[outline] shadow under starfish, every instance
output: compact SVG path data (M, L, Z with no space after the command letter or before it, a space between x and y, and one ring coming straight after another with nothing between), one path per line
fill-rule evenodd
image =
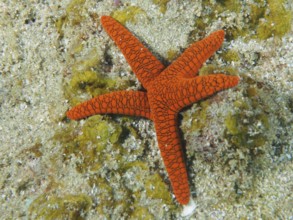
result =
M101 22L103 27L113 40L122 52L138 79L146 90L146 92L138 91L118 91L98 96L74 107L67 112L67 117L74 120L78 120L96 114L118 114L144 117L153 121L155 126L159 148L176 198L179 203L185 206L182 215L186 216L192 213L195 209L195 205L191 197L188 182L188 178L178 131L177 117L180 110L185 107L214 94L219 91L236 86L239 81L239 77L235 76L229 76L222 74L216 74L205 76L198 76L198 71L203 64L221 45L224 39L224 30L214 32L202 40L191 45L179 58L166 68L144 45L125 28L115 20L108 16L101 16Z

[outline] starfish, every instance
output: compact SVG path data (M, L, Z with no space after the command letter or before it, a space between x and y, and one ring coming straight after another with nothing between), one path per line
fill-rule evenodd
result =
M175 61L166 68L145 46L124 27L114 19L108 16L101 16L101 22L103 27L113 40L122 52L138 79L146 91L117 91L95 97L70 109L67 113L67 117L74 120L78 120L96 114L117 114L135 116L140 116L151 120L154 122L159 148L176 198L179 203L186 206L190 201L190 192L186 167L179 137L177 119L178 114L181 109L222 90L236 86L239 81L239 77L235 76L229 76L222 74L216 74L204 76L199 76L198 71L203 64L221 45L224 39L224 30L214 32L204 39L193 44Z

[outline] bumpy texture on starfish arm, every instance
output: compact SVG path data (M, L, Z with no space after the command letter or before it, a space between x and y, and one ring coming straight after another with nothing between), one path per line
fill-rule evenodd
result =
M176 87L177 93L176 91L176 96L177 102L170 108L177 111L202 99L204 99L212 95L217 92L221 91L221 90L233 87L238 84L239 78L236 76L229 76L222 74L213 74L215 75L204 76L200 76L190 79L184 79L179 81Z
M176 198L179 203L185 205L190 203L190 192L188 184L188 178L179 136L177 121L177 115L181 109L195 102L208 97L219 91L236 86L239 80L238 76L227 76L223 74L216 74L205 76L198 76L198 70L202 65L222 44L224 37L224 30L217 31L200 41L193 44L175 61L165 69L161 62L154 57L149 50L125 28L112 18L104 15L101 19L102 25L121 50L132 69L147 92L133 91L122 91L114 92L96 97L73 108L66 113L68 117L75 120L90 116L94 114L118 114L140 116L153 120L155 126L159 148Z
M197 75L199 70L205 61L217 51L220 47L224 39L224 30L220 30L212 33L207 37L200 41L193 43L189 48L184 51L182 55L169 66L167 68L164 72L167 71L169 75L177 75L185 77L193 77Z
M97 114L117 114L126 115L139 116L151 119L151 114L147 96L145 92L135 91L118 91L107 94L104 94L96 97L78 105L74 107L67 112L67 117L74 120L78 120L87 117Z
M136 75L138 79L143 85L146 89L148 83L153 80L155 76L159 75L161 71L165 68L163 64L135 37L125 28L112 18L108 16L102 16L101 21L104 28L109 35L111 37L122 52L133 71Z
M177 115L172 115L162 112L156 111L157 115L156 115L154 120L157 137L158 143L163 160L175 195L177 200L181 204L187 204L189 200L190 194L188 182L188 178L182 149L181 150L181 146L177 122Z

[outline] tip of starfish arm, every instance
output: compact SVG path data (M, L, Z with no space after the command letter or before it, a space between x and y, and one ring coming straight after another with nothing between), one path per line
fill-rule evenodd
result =
M195 212L196 206L196 205L193 199L192 198L191 196L189 202L189 203L185 205L183 205L183 210L181 214L182 217L186 217L189 216Z
M113 19L109 16L103 15L103 17L102 15L100 19L102 23L102 24L107 21Z
M233 87L234 86L235 86L239 83L240 79L240 77L238 76L234 76L232 80Z
M217 34L223 38L225 37L225 31L221 29L214 32L218 33Z
M75 114L71 111L73 110L70 110L66 112L67 119L68 118L72 120L76 119L75 118Z
M224 30L220 29L220 30L215 31L210 34L210 36L215 37L215 39L217 39L221 45L224 40L225 34Z

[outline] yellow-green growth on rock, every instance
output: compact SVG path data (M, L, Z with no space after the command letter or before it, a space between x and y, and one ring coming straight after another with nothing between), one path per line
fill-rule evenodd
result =
M268 131L271 127L268 116L266 112L266 108L265 104L261 102L263 92L257 88L257 84L253 79L244 76L243 79L246 83L246 87L244 91L245 98L241 100L236 100L233 105L234 105L234 112L227 115L224 122L226 127L224 134L224 136L228 142L230 148L227 159L230 165L236 168L233 164L236 161L241 161L245 162L242 167L244 167L243 169L254 161L253 158L257 156L261 156L265 149L263 149L265 145L269 138ZM238 153L234 155L241 155L239 159L234 160L231 156L233 151ZM247 160L251 160L250 162ZM238 169L240 169L241 165Z
M125 25L126 22L136 23L135 15L136 16L138 14L146 14L146 12L142 9L140 7L134 6L129 6L122 10L119 10L115 11L110 15L114 18L120 22L121 24Z
M160 8L161 13L165 14L164 13L166 12L167 8L167 3L171 0L153 0L153 3L159 6Z
M83 7L85 3L85 0L72 0L69 4L66 9L66 16L68 20L72 25L76 25L80 24L83 19L82 10Z
M166 205L166 203L172 206L172 200L170 192L167 186L162 180L162 179L157 172L153 175L149 176L146 180L145 185L147 196L154 199L162 199Z
M75 105L85 100L80 100L78 96L74 97L74 94L84 93L85 92L93 97L101 94L106 92L115 85L115 81L111 79L101 76L100 74L93 71L87 71L80 73L73 76L68 87L70 94L67 95L69 95L72 97L71 101L72 105Z
M66 14L57 19L55 23L57 30L61 37L63 36L63 26L67 24L72 25L70 26L78 25L83 21L84 17L82 14L82 12L84 8L85 0L72 0L68 5L66 9Z
M208 25L220 17L223 21L224 27L222 27L226 33L225 40L229 41L243 36L246 41L252 38L265 39L274 36L281 37L289 31L292 23L292 12L286 9L286 5L290 1L282 0L257 0L247 3L244 1L220 0L214 1L203 1L202 4L203 10L200 17L196 18L194 30L190 34L190 43L194 42L194 39L202 38L206 36L205 28L210 26Z
M89 210L91 208L92 202L91 198L88 196L83 194L77 195L66 195L62 197L57 196L53 195L49 195L43 194L33 201L29 208L29 219L41 220L64 219L77 219L81 220L86 219L86 214Z
M146 207L138 206L136 206L136 207L131 214L129 219L131 220L144 219L150 220L155 219L155 216L150 213Z
M237 75L238 73L238 71L232 67L226 66L228 67L219 67L215 65L205 65L207 66L203 66L199 71L199 75L201 76L213 74L222 73L227 73L229 75Z
M284 0L268 0L267 7L268 5L267 12L264 17L259 23L257 30L257 34L260 39L266 39L273 36L282 37L282 36L290 31L292 19L292 13L290 10L286 10L285 5L284 6L285 2Z
M222 57L223 57L225 61L230 62L236 62L240 61L240 58L238 52L234 50L227 50L229 51L225 51L222 55Z
M197 131L201 130L204 126L206 126L208 118L207 117L207 109L210 103L209 99L204 101L201 101L198 105L201 107L199 108L192 114L191 118L193 118L191 126L191 130L193 131Z
M71 154L75 154L77 157L81 157L77 165L78 171L82 172L86 172L89 170L97 170L101 168L104 164L110 163L112 159L119 161L120 155L115 155L115 158L112 158L111 155L103 153L105 149L109 144L113 145L118 144L119 138L122 132L122 127L115 123L108 121L102 120L102 116L96 115L87 119L85 123L82 128L82 135L78 136L64 147L64 153L69 159Z
M247 111L253 111L252 106L249 106L245 103L238 102L234 105L240 106L239 112L233 115L229 114L228 115L225 120L225 124L227 129L226 134L231 145L232 146L238 148L247 148L253 150L260 147L264 145L267 138L264 131L268 128L269 125L268 120L268 116L264 113L259 113L255 112L254 114L246 114ZM256 130L252 130L252 126L254 129ZM251 125L256 124L253 126Z
M69 83L65 85L65 96L70 102L72 106L84 101L79 95L85 93L89 94L91 98L92 97L108 92L112 88L116 85L116 81L107 77L103 76L99 73L99 68L100 58L99 54L96 49L93 49L88 55L77 61L72 65L72 75L71 79Z
M167 60L170 62L174 60L180 55L178 51L174 50L170 49L172 50L168 50L167 53Z
M239 13L240 11L241 13L241 5L240 1L228 0L216 0L216 2L217 6L220 11L224 11L225 9L228 10Z
M97 67L100 63L101 58L99 53L100 52L96 50L98 49L92 49L88 54L79 59L76 59L76 61L72 66L72 72L75 73L80 73L85 71L90 70ZM76 50L76 48L73 48L73 50Z

